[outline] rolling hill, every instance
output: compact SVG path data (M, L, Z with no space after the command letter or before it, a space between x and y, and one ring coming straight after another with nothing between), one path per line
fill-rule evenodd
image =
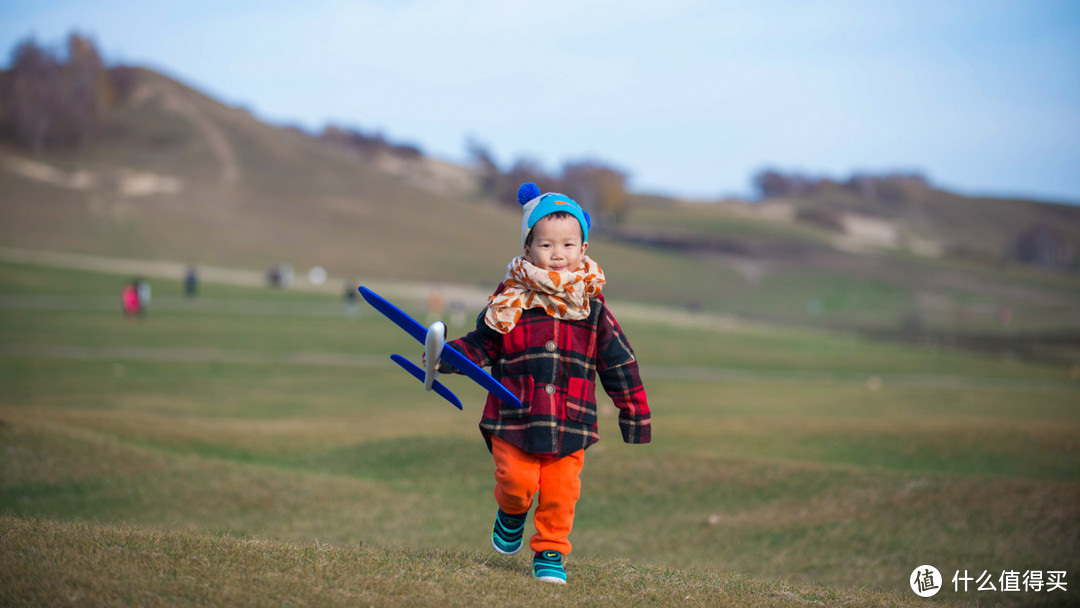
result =
M371 158L294 129L268 125L242 109L226 106L179 82L149 70L135 68L132 94L105 118L101 136L85 144L32 154L9 140L0 141L0 246L260 270L284 261L299 269L321 264L335 281L397 279L492 289L518 246L519 211L515 205L479 197L471 170L435 159L382 154ZM1037 202L971 199L927 188L900 205L868 204L839 190L760 203L679 201L640 194L632 195L630 209L621 224L595 235L592 252L608 274L611 299L730 314L766 322L923 335L990 334L1003 337L1080 329L1080 278L1073 272L1047 270L1009 262L1007 250L1019 229L1044 223L1070 238L1080 234L1080 209ZM834 225L828 225L806 209L828 209Z

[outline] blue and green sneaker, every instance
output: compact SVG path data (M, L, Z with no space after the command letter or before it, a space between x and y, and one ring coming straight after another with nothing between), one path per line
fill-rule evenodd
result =
M540 552L536 552L533 559L533 572L536 579L541 581L559 584L566 584L567 577L562 564L562 556L559 552L550 550Z
M505 513L499 508L492 533L492 545L497 552L506 555L513 555L519 552L522 546L523 533L527 514L511 515Z

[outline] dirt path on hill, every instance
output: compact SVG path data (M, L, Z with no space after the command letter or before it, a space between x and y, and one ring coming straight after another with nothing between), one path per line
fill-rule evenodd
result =
M62 170L45 163L17 156L0 151L0 168L13 172L27 179L70 190L87 191L93 190L113 192L122 197L135 197L161 193L175 193L180 191L183 185L180 179L171 176L120 168L102 171L93 171L86 169L70 171Z
M98 175L88 171L67 172L40 162L20 157L0 151L0 167L15 173L25 178L63 188L75 190L87 190L97 187L100 180Z
M0 261L29 264L113 274L118 274L181 281L189 265L178 262L135 260L92 255L0 247ZM439 286L428 283L375 280L364 283L381 293L405 298L426 299L433 288L444 289L447 299L452 295L474 302L478 298L485 303L487 294L479 295L480 291L456 286ZM199 281L204 282L250 287L267 287L266 271L262 271L203 265L197 265ZM298 273L290 289L340 295L344 279L329 277L320 285L313 284L304 276Z
M182 116L191 122L205 138L220 166L220 182L228 187L239 182L240 168L236 153L228 138L221 129L208 118L194 105L172 90L162 87L156 89L161 96L165 108Z

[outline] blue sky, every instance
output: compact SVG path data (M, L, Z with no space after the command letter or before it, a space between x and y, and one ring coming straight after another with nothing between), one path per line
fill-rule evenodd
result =
M0 47L5 65L16 42L32 34L43 44L58 45L72 28L93 36L107 60L146 65L165 72L225 102L247 107L264 120L318 129L330 122L384 133L393 140L415 143L431 155L463 162L468 136L486 144L503 167L525 155L555 172L566 160L599 159L628 171L635 189L704 198L751 193L751 176L763 166L843 178L856 171L918 170L938 184L965 193L1031 197L1080 203L1080 1L862 1L858 0L710 2L691 0L641 1L503 0L340 2L216 1L6 0L0 8Z

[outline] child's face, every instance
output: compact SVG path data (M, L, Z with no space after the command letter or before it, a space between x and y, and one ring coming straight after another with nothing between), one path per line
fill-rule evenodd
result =
M542 269L558 271L577 271L588 247L588 242L582 242L582 231L578 220L572 217L558 218L547 216L537 221L532 230L532 242L524 248L525 259Z

